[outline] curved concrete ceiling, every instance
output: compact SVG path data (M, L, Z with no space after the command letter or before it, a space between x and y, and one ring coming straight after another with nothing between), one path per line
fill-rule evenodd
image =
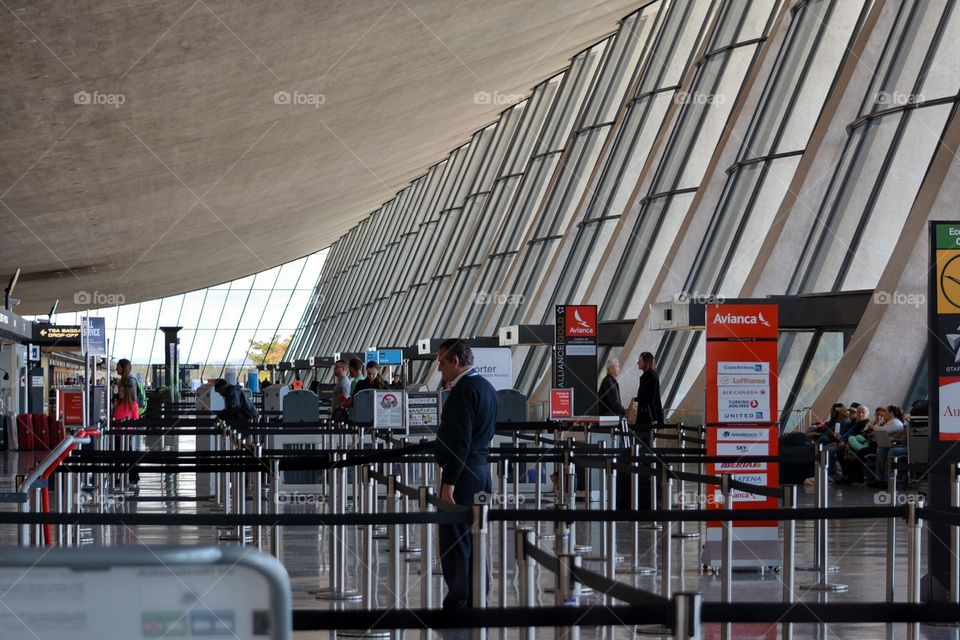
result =
M642 2L638 0L360 0L239 3L220 0L37 2L3 2L0 36L3 76L0 87L0 278L24 270L14 296L23 300L19 313L42 313L59 297L62 310L74 310L77 291L119 294L131 302L197 289L258 271L324 248L482 126L494 120L506 101L527 95L532 86L566 66L571 55L616 29L617 21ZM488 102L474 97L479 91L497 96Z

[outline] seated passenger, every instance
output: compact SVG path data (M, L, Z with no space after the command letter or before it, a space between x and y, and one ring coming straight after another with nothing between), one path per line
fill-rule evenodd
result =
M838 484L847 484L864 482L865 456L872 453L869 437L869 433L875 422L870 420L866 405L859 405L855 413L856 420L846 431L841 433L840 440L836 454L842 468L842 478L838 480ZM877 408L878 420L881 411L885 411L885 408Z
M886 408L886 420L875 428L890 435L890 446L877 446L874 473L876 480L873 485L883 485L886 477L886 463L892 447L906 443L905 416L898 405L891 405Z

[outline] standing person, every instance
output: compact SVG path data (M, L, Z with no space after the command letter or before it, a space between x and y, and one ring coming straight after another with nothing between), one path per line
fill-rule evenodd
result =
M334 387L331 393L331 417L334 422L346 422L348 417L347 413L346 402L350 397L351 393L351 381L347 376L348 364L345 360L337 360L334 365Z
M348 370L350 383L348 396L341 406L346 406L348 410L348 419L353 420L353 396L356 392L356 388L361 379L361 372L363 365L362 361L356 357L352 357L348 363Z
M660 384L654 355L649 352L642 352L639 358L638 363L641 373L636 400L637 404L637 419L634 427L639 437L640 442L648 448L652 446L651 436L654 426L664 424L664 413L661 398Z
M474 506L478 494L490 492L492 487L489 471L489 447L495 431L498 402L496 391L491 384L475 370L472 350L464 341L452 339L442 343L438 349L439 369L444 380L450 383L451 390L444 406L436 438L436 459L441 468L440 499L463 506ZM448 592L443 601L443 608L463 608L472 606L473 598L471 524L461 523L439 525L439 539L441 566Z
M371 389L386 389L387 385L380 375L379 365L376 361L372 360L366 363L366 377L360 380L355 386L353 392L354 396L362 390Z
M239 385L233 385L221 377L214 382L214 390L224 398L224 409L217 412L217 417L229 422L249 422L258 420L259 414L254 404Z
M607 375L601 381L598 394L598 403L599 415L604 416L618 416L622 417L626 414L621 401L620 388L617 379L620 372L620 362L616 359L609 359L606 364Z
M131 374L132 366L130 360L123 358L117 361L116 370L118 376L116 392L113 397L112 422L119 423L138 421L140 417L140 405L137 400L143 392L138 380ZM129 467L128 476L129 483L133 486L139 485L139 475L135 462ZM116 436L115 443L116 450L122 450L122 436Z

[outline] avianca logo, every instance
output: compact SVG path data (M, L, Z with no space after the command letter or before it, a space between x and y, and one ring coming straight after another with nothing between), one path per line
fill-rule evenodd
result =
M764 317L762 312L755 315L738 315L730 313L717 313L713 320L714 324L723 325L762 325L768 327L772 326Z
M566 335L571 336L591 336L596 335L596 318L595 309L591 307L568 307L566 318Z

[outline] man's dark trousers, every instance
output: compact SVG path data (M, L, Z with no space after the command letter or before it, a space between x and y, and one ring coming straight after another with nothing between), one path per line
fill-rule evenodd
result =
M443 608L463 608L472 606L472 544L471 525L467 523L439 524L439 545L440 559L444 580L447 586L447 593L443 601ZM457 480L454 491L454 499L456 504L469 507L474 506L476 494L483 492L490 494L492 485L488 465L477 467L465 467Z

